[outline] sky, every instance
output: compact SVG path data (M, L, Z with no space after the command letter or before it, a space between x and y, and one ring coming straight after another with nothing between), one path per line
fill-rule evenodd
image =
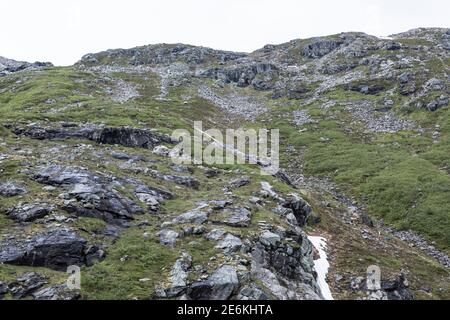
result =
M250 52L269 44L278 44L294 39L333 34L348 31L361 31L372 35L385 36L418 27L450 27L450 0L306 0L116 0L0 0L0 56L23 61L49 61L57 65L71 65L80 59L84 54L116 48L124 48L157 43L183 43L235 51Z

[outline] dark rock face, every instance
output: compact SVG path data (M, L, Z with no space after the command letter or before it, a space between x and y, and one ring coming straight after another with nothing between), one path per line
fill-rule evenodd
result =
M90 189L94 192L84 192L83 190L77 189L81 186L76 186L68 193L72 196L79 202L75 204L66 204L63 208L67 211L76 213L81 216L93 217L101 219L111 223L119 222L114 219L132 220L134 214L142 214L145 212L141 207L131 200L123 196L115 190L104 186L104 189Z
M200 77L210 78L223 81L225 83L235 83L240 87L245 87L252 85L255 89L263 91L264 90L269 90L273 88L272 80L278 76L278 69L275 65L268 63L255 63L257 64L252 64L229 69L217 68L207 70L200 73Z
M1 183L0 186L0 196L7 197L12 197L24 194L27 192L26 188L18 184L11 182L7 182L5 183Z
M303 267L297 263L302 259L303 252L298 249L288 249L285 245L278 241L273 243L264 243L264 247L263 254L265 259L268 264L278 272L288 278L295 279L304 276L305 272L302 268ZM308 241L305 239L297 235L296 239L297 244L301 246L303 241Z
M439 97L427 104L426 108L431 111L435 111L449 104L449 98L443 95Z
M86 247L87 241L72 231L61 229L55 229L36 235L30 239L19 241L5 241L0 244L0 262L8 264L28 266L37 266L46 267L60 271L65 271L68 266L73 265L81 266L86 264Z
M42 218L53 211L53 206L46 204L42 204L39 203L35 204L29 204L14 208L8 213L8 217L19 222L27 222Z
M77 291L71 290L65 285L55 285L43 288L42 287L48 283L47 278L39 273L30 272L21 275L15 280L9 283L0 282L0 301L6 293L10 293L14 299L21 299L31 297L37 300L73 300L77 299L81 296Z
M208 178L214 178L218 176L219 175L219 171L214 169L206 169L205 172L205 176Z
M301 227L306 225L306 222L308 218L312 211L312 209L310 205L298 195L290 195L290 196L282 205L286 208L291 209L296 219L299 226Z
M344 43L342 40L336 40L336 41L323 38L315 38L308 44L301 48L301 55L310 58L319 58L324 56L328 54L338 48Z
M25 127L7 126L7 128L11 128L14 134L26 136L34 139L41 140L65 139L68 138L82 138L86 139L95 132L98 128L94 126L90 126L81 128L77 127L71 127L67 128L63 126L61 127L52 127L48 128L35 124L33 124Z
M374 226L374 223L372 219L371 220L370 216L365 213L362 213L361 216L361 222L371 228L375 227Z
M309 92L310 90L308 87L300 83L299 83L289 87L287 90L287 97L290 99L300 99L305 98L305 94Z
M416 92L417 89L414 83L414 75L408 72L406 72L401 74L398 78L399 86L399 90L401 94L407 96L412 94Z
M235 291L239 285L238 275L237 277L236 269L231 266L225 265L213 271L213 273L207 280L193 283L187 290L187 294L191 299L196 300L225 300L229 298Z
M47 283L46 278L38 273L33 272L24 274L18 278L15 282L9 284L9 290L15 299L20 299L25 297L29 295L34 291L35 291Z
M259 286L255 285L249 285L251 286L246 286L241 289L238 295L237 299L240 300L269 300L270 298Z
M230 182L228 187L231 189L234 189L242 187L247 185L251 183L251 179L248 177L241 177L243 178L236 179Z
M89 139L103 144L117 144L122 145L128 147L136 147L152 149L158 145L163 142L167 143L171 143L173 142L170 137L162 135L146 130L137 129L129 128L106 128L93 132L89 137Z
M284 235L293 240L292 244L280 242L270 231L261 236L260 242L255 245L252 249L252 278L259 280L264 284L276 298L284 300L295 299L322 299L320 289L317 284L315 278L314 264L312 258L312 246L305 235L301 232L290 232Z
M402 48L401 44L395 41L389 41L384 43L383 43L381 47L383 49L392 51L399 50Z
M381 289L386 292L388 300L412 300L415 298L410 291L408 282L406 278L402 273L398 277L393 280L389 281L382 281L381 285Z
M128 220L133 219L133 215L144 213L143 209L132 200L124 196L112 187L108 185L107 179L88 171L84 168L67 166L51 165L52 166L43 167L38 170L33 177L39 183L55 186L62 186L67 190L66 197L77 200L76 202L70 201L62 207L67 211L76 213L82 216L95 217L110 222L116 222L115 219L121 219Z
M291 179L286 173L281 170L280 171L279 170L275 176L277 178L281 181L293 188L296 189L297 189L297 187Z
M122 127L116 128L103 128L93 125L81 127L76 126L72 127L66 127L66 126L46 128L35 124L27 127L13 127L13 132L17 135L22 135L30 137L34 139L45 140L76 138L86 139L103 144L116 144L128 147L135 147L151 149L162 143L172 143L174 142L169 136L160 134L149 130Z
M70 185L80 184L81 185L92 183L100 183L101 179L99 176L92 173L81 167L70 166L54 165L39 168L32 178L38 182L43 184L55 186Z
M385 90L384 86L380 84L362 83L354 83L346 86L347 90L359 92L365 94L374 95Z
M5 294L6 295L9 291L8 285L4 282L1 282L0 280L0 300L2 300Z

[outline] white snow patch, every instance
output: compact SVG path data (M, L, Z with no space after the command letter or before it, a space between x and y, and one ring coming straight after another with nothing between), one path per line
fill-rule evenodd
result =
M327 246L325 238L316 236L308 236L308 238L316 249L318 250L319 254L319 259L314 261L315 269L317 273L318 277L317 281L323 296L326 300L334 300L331 293L329 286L326 281L326 277L328 273L328 270L330 265L328 261L328 257L326 251L325 251Z

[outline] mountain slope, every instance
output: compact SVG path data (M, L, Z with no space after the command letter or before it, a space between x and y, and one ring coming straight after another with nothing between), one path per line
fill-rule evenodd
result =
M409 292L419 299L449 297L449 260L450 208L449 145L450 124L449 97L449 29L415 29L384 40L361 33L346 33L267 46L252 53L236 53L180 44L162 44L88 54L72 67L61 68L49 66L7 74L0 78L0 110L2 114L2 143L0 147L1 187L0 243L0 282L9 282L24 272L38 270L52 286L61 283L63 267L71 261L58 261L64 250L36 264L25 257L31 253L42 255L41 239L55 239L73 249L73 243L82 243L74 262L83 266L82 298L153 298L186 296L190 298L241 298L320 299L313 266L314 252L305 234L324 236L328 241L331 267L328 279L334 298L409 298ZM261 177L256 166L176 167L157 147L155 155L147 150L162 145L172 148L172 142L165 135L180 127L192 131L194 121L203 121L204 128L280 128L282 166L291 186L276 177ZM380 292L368 292L360 278L372 263L381 267L384 281L403 274ZM309 211L296 211L297 205L305 201L313 208L306 227L300 221ZM275 187L277 196L268 194L264 181ZM46 243L44 249L53 252L55 243ZM230 218L244 223L222 223ZM409 281L409 290L402 279L405 275ZM221 282L220 291L210 289ZM25 256L10 254L25 251Z

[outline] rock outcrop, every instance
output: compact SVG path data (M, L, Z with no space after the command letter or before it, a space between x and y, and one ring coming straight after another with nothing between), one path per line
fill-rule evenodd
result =
M46 67L50 67L54 66L51 63L47 62L33 62L35 63L22 62L9 59L2 57L0 57L0 77L3 76L13 73L25 70L33 69L37 69Z

